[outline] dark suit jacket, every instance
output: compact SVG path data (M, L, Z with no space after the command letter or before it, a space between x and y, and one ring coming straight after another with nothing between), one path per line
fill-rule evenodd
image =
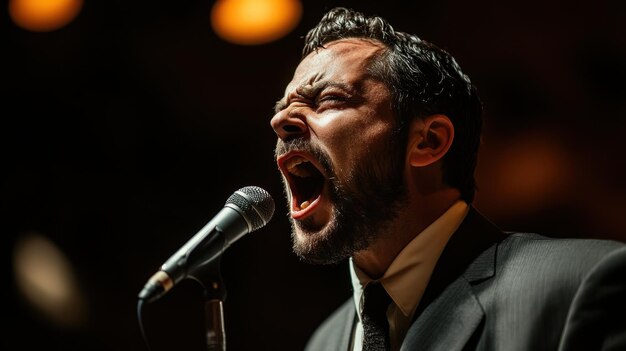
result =
M626 245L617 241L585 239L553 239L534 234L504 233L472 208L465 220L450 240L438 262L417 311L416 316L402 344L402 350L533 350L626 350ZM315 332L306 347L307 351L348 350L356 315L353 301L350 299L335 311Z

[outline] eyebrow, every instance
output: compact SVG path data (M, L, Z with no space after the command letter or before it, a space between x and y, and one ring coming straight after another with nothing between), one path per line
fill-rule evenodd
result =
M311 85L309 84L304 84L297 87L295 91L297 95L304 97L308 99L311 99L317 95L322 91L330 87L334 87L339 88L347 92L351 93L355 90L351 86L345 83L334 81L322 81ZM289 104L289 94L286 100L284 98L277 101L274 107L274 112L277 113L281 111L286 108Z

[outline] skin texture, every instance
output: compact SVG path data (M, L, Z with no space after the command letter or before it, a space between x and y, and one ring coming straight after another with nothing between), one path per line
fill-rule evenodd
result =
M454 137L454 128L447 116L439 115L416 118L410 126L408 144L399 146L395 132L396 117L392 108L390 90L368 73L368 63L384 47L379 42L359 39L343 39L328 43L302 60L277 107L271 125L278 137L276 152L279 168L283 174L293 231L294 251L305 260L316 263L332 263L352 256L358 266L373 278L380 277L402 248L460 197L458 190L446 186L441 179L441 159L449 149ZM293 199L285 164L295 155L311 161L324 175L326 180L320 197L304 210Z

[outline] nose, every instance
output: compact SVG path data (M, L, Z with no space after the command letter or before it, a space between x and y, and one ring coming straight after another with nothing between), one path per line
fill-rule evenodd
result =
M307 133L308 127L305 121L305 116L296 109L289 109L289 108L278 112L271 120L270 123L277 136L284 141L292 139L303 135Z

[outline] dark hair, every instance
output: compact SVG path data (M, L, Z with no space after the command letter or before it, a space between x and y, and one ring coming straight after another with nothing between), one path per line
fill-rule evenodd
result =
M435 114L444 114L450 118L455 128L455 138L449 151L443 159L442 170L445 183L460 190L463 199L471 203L474 197L475 187L474 171L476 166L482 123L482 104L475 88L454 59L448 52L414 35L396 31L392 27L385 19L375 16L368 16L346 8L338 7L327 12L316 26L307 33L302 54L303 58L313 51L332 41L347 38L357 38L373 40L383 43L386 49L370 62L370 72L390 89L393 99L393 108L397 115L401 137L406 140L408 133L407 126L412 119L424 117Z

